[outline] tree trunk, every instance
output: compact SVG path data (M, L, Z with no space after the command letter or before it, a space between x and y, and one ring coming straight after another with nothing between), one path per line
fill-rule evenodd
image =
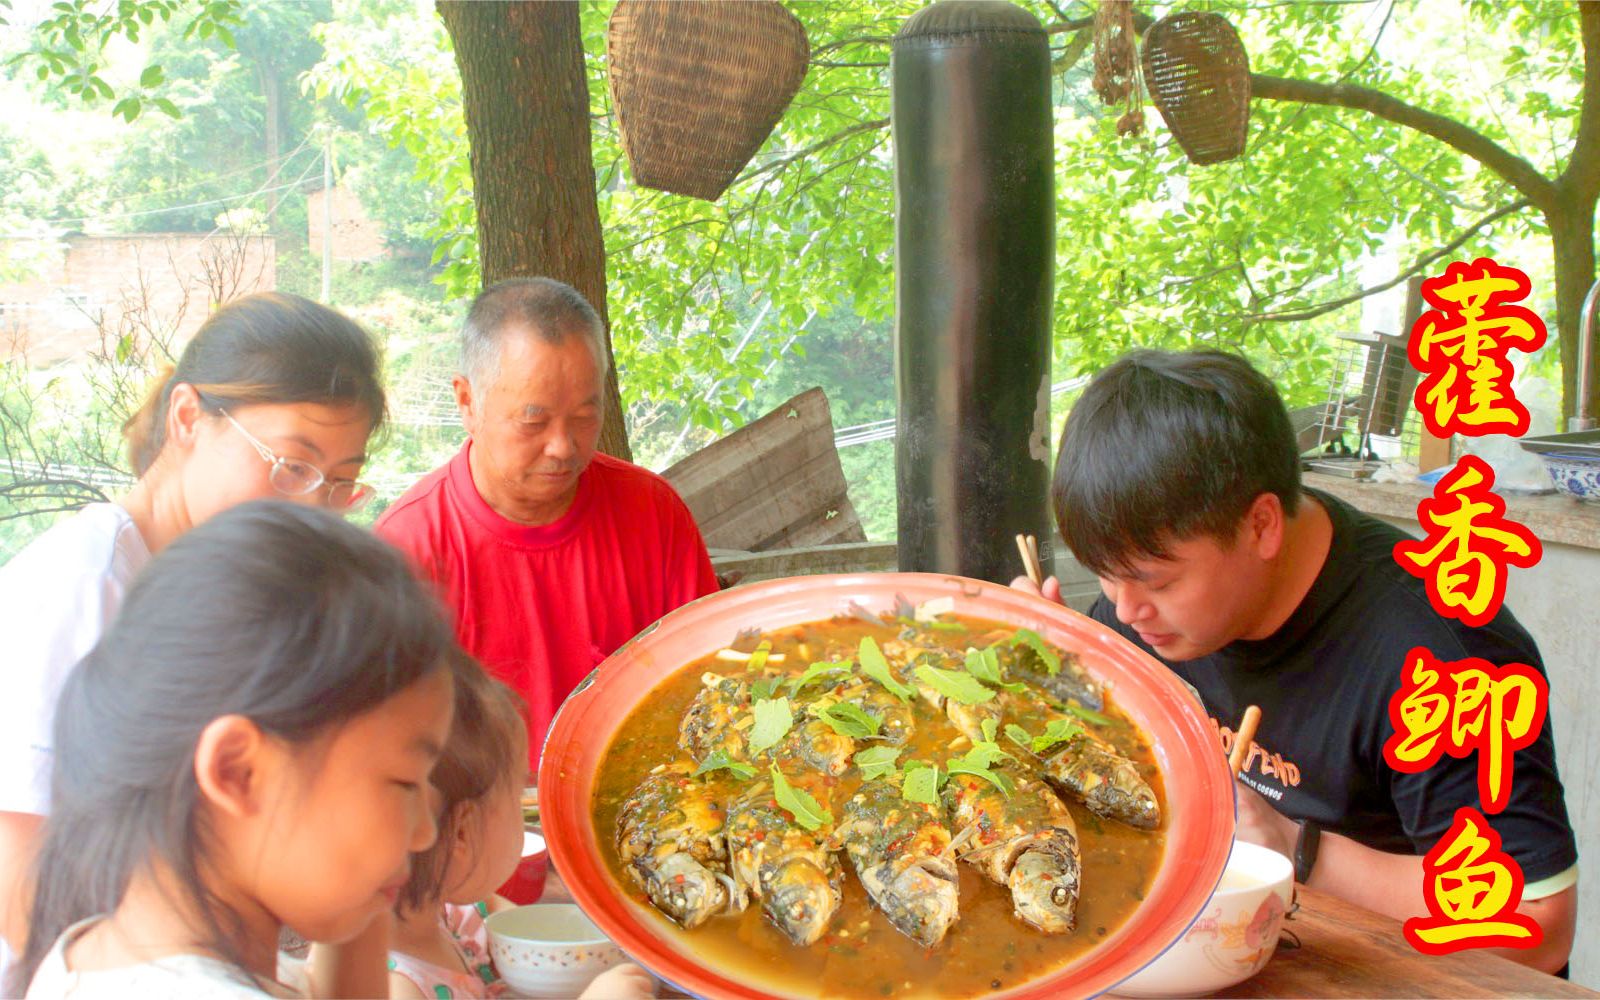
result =
M612 357L606 303L604 246L598 211L590 127L590 106L577 4L570 2L489 2L485 0L438 0L436 7L450 35L462 81L463 106L469 141L483 283L487 286L510 277L545 275L571 284L596 308L606 329L606 352ZM606 378L601 450L626 460L631 457L613 363Z
M1595 201L1591 199L1585 204L1562 204L1558 210L1547 215L1553 249L1555 283L1556 317L1562 373L1563 420L1556 431L1565 431L1565 418L1577 414L1580 402L1577 395L1578 358L1581 338L1589 333L1580 329L1581 304L1595 277L1595 245L1593 228L1596 208ZM1590 359L1590 393L1587 401L1589 417L1599 416L1600 382L1595 376L1600 367L1596 364L1598 351L1592 351Z

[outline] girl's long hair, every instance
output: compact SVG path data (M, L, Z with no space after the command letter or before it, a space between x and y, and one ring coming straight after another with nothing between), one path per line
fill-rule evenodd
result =
M37 859L29 938L11 986L19 995L56 939L71 923L116 909L137 870L158 863L174 873L184 906L200 916L209 939L201 944L239 965L239 923L207 886L205 857L213 847L194 773L194 751L202 729L219 717L240 714L291 745L305 745L441 668L459 674L463 658L434 600L410 573L400 554L379 539L323 510L279 501L254 501L212 517L167 547L137 579L113 625L69 676L56 709L50 815Z
M355 322L332 309L295 295L275 292L254 294L232 302L207 319L182 352L176 365L161 374L140 409L125 422L123 429L133 473L143 477L164 447L168 407L173 387L184 382L195 387L207 412L214 414L224 408L266 403L352 404L365 412L375 433L387 416L378 351L371 337Z

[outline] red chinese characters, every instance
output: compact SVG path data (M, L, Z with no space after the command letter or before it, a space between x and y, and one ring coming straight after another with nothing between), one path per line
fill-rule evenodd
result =
M1501 608L1509 566L1531 567L1543 556L1537 537L1523 525L1504 518L1505 502L1491 491L1495 480L1489 465L1475 456L1467 455L1436 486L1433 497L1420 502L1418 516L1427 533L1423 539L1398 542L1393 551L1399 566L1425 582L1429 600L1437 613L1475 627L1488 623Z
M1534 743L1541 731L1548 709L1548 682L1529 665L1514 663L1499 668L1478 657L1449 662L1438 661L1425 647L1410 650L1401 686L1389 702L1389 715L1396 731L1384 746L1385 760L1397 771L1417 774L1433 766L1444 753L1463 759L1474 753L1478 754L1478 789L1483 808L1490 813L1501 812L1510 800L1513 753Z
M1546 328L1538 316L1527 308L1513 304L1529 295L1528 277L1518 269L1500 265L1490 258L1479 258L1471 263L1450 263L1444 274L1422 282L1422 295L1434 309L1420 316L1411 332L1407 351L1412 364L1424 375L1413 398L1428 429L1437 436L1507 433L1519 436L1527 431L1530 419L1527 409L1515 399L1510 388L1512 370L1508 357L1509 350L1536 351L1546 340Z
M1520 866L1501 849L1501 840L1477 810L1464 806L1457 811L1451 829L1424 858L1425 901L1430 915L1406 920L1403 933L1415 948L1428 954L1443 954L1471 947L1534 948L1542 939L1542 930L1532 918L1515 912L1525 884Z

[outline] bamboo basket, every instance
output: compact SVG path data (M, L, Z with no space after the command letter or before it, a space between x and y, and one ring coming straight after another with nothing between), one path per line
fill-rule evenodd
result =
M1240 156L1246 145L1251 94L1248 57L1236 31L1223 16L1207 12L1184 12L1161 18L1145 34L1142 59L1145 79L1151 98L1180 146L1193 164L1201 165L1221 162Z
M768 137L801 84L807 70L809 47L801 22L776 0L715 0L711 2L679 2L675 0L620 0L609 22L607 47L610 90L625 150L636 184L712 201L719 197Z

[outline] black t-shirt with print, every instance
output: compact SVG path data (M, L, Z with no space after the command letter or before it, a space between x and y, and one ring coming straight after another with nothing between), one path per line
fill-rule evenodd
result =
M1382 749L1393 732L1387 705L1400 686L1406 654L1419 645L1443 662L1478 656L1497 666L1520 661L1544 673L1536 644L1505 607L1488 625L1475 629L1435 613L1421 581L1398 567L1391 550L1406 534L1322 492L1307 491L1331 516L1333 535L1327 560L1309 592L1282 627L1265 640L1235 642L1206 657L1167 664L1197 690L1213 720L1231 729L1250 703L1264 712L1244 779L1291 819L1307 819L1379 851L1423 855L1450 829L1456 809L1467 804L1482 811L1477 782L1478 753L1459 759L1446 754L1422 774L1399 774L1386 763ZM1576 862L1576 850L1556 765L1549 719L1534 744L1515 753L1510 803L1503 812L1484 815L1530 883L1561 873ZM1112 604L1101 596L1090 615L1161 659L1116 617Z

